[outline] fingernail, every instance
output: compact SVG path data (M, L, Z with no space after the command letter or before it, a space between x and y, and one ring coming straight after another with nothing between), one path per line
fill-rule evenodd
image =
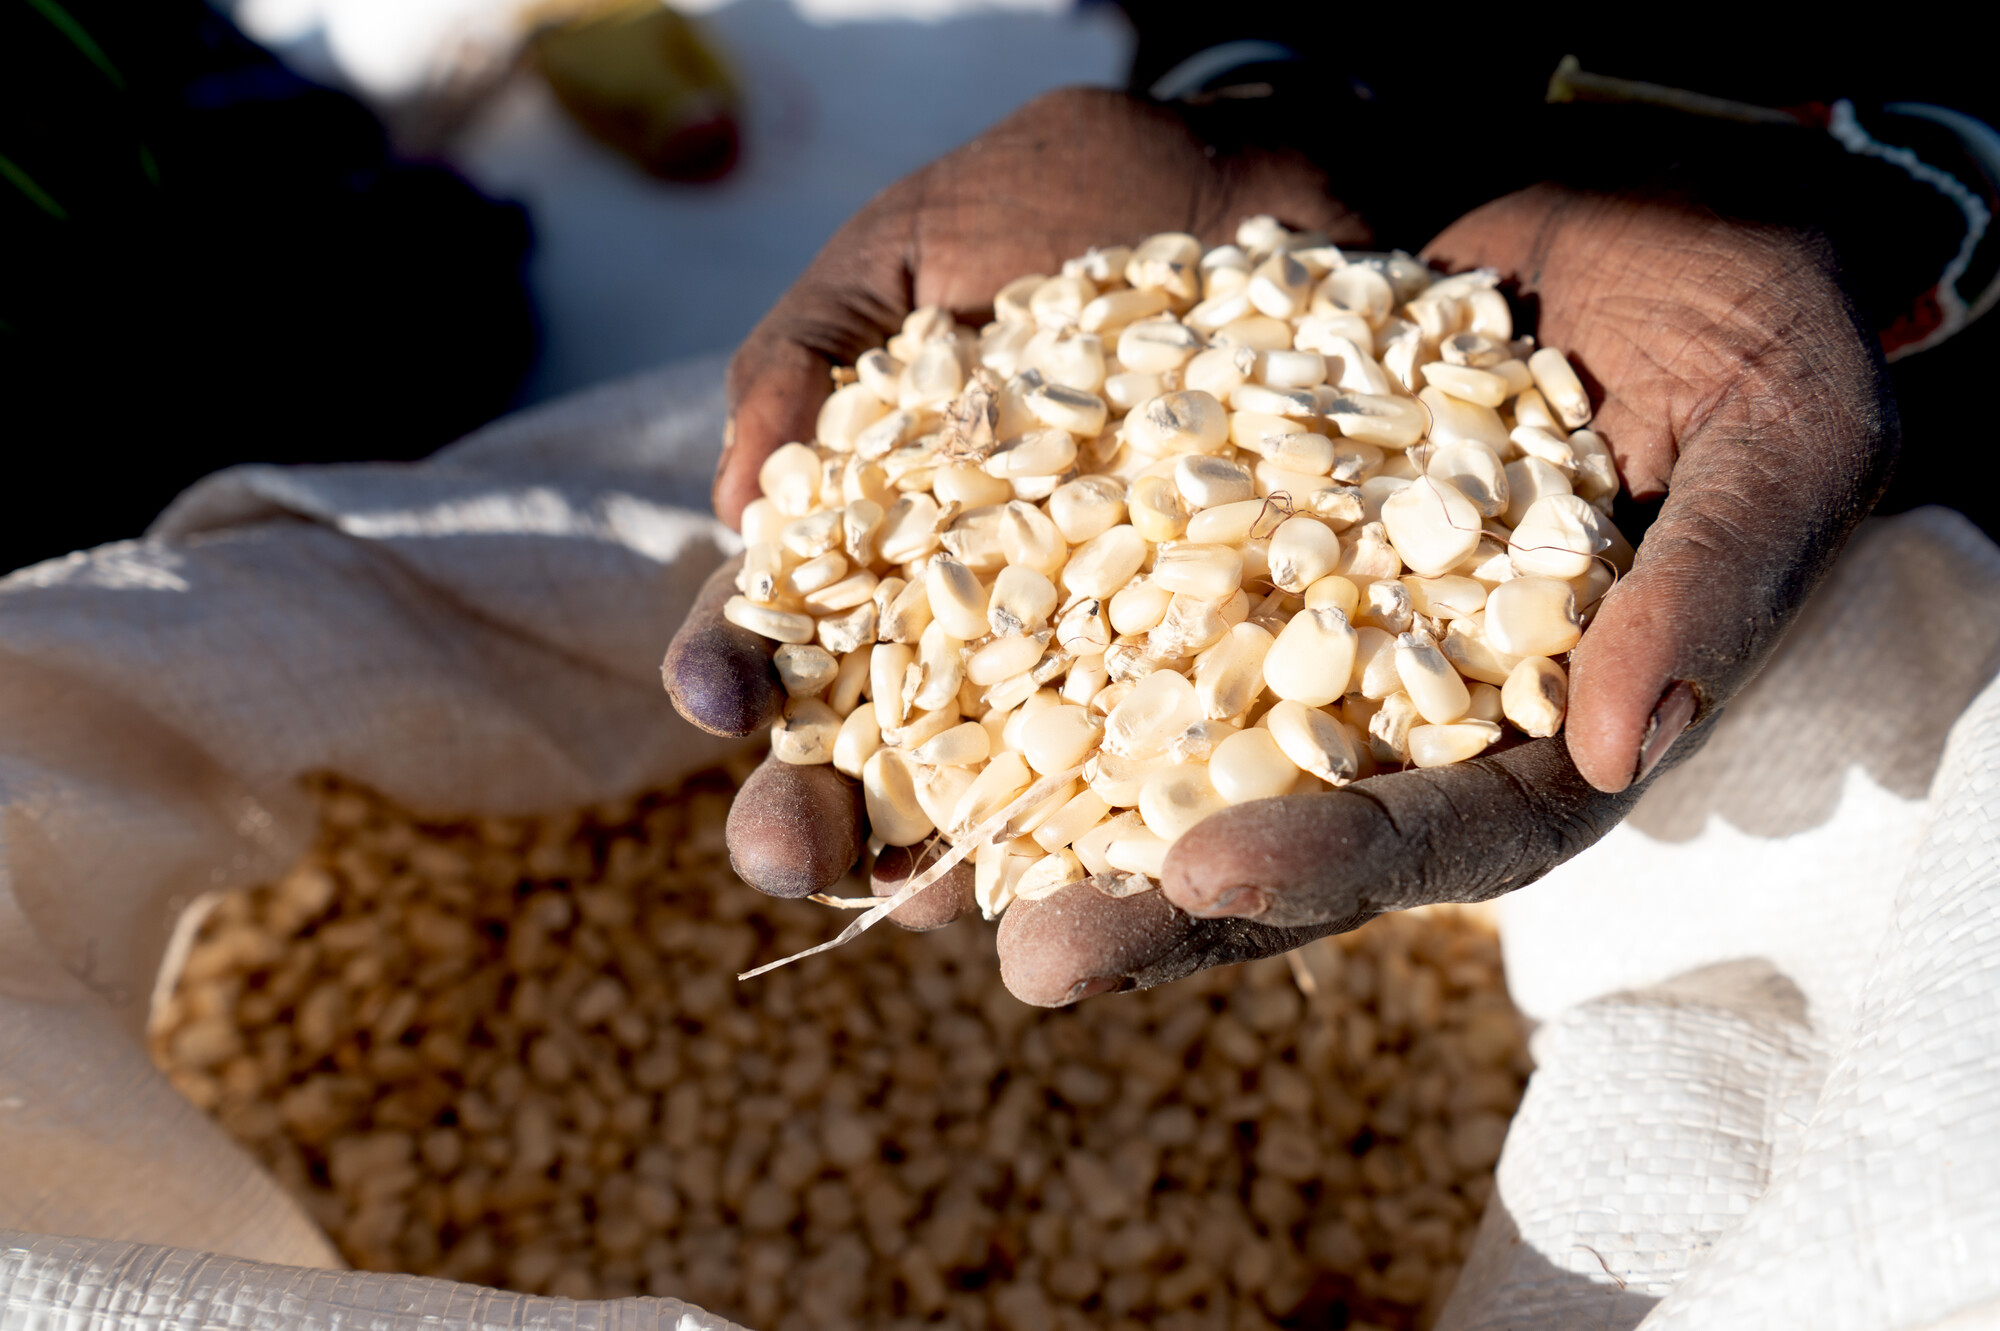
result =
M1654 710L1640 750L1635 781L1644 781L1692 721L1698 706L1698 699L1693 685L1687 681L1677 681L1670 687Z
M1227 889L1216 897L1203 914L1208 917L1224 917L1253 918L1261 915L1269 909L1270 901L1268 894L1259 887L1251 885L1241 885Z
M1087 998L1108 992L1118 987L1122 983L1118 977L1097 977L1077 982L1068 992L1064 1000L1065 1005L1075 1003Z

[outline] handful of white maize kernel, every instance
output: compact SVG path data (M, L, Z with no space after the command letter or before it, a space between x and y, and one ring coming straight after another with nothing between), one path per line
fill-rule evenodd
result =
M1515 336L1509 306L1487 270L1441 278L1404 254L1354 256L1260 216L1206 254L1192 235L1162 234L1011 282L995 296L996 320L976 333L929 307L847 371L819 414L815 441L782 446L761 467L762 496L743 513L746 558L726 619L779 642L775 664L790 700L771 737L781 761L831 764L860 781L878 845L973 836L977 900L987 917L1093 874L1158 875L1169 845L1208 814L1233 803L1338 786L1390 765L1440 766L1474 757L1501 737L1503 724L1540 738L1561 728L1567 679L1559 662L1633 552L1608 518L1619 480L1578 379L1561 352ZM1039 781L1074 772L992 838L981 828Z

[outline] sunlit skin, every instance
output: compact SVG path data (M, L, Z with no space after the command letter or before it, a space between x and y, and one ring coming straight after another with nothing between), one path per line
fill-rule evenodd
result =
M1596 406L1595 421L1635 498L1665 498L1631 573L1611 592L1573 655L1566 731L1449 767L1377 777L1336 792L1239 805L1198 824L1167 855L1160 894L1111 901L1080 885L1010 908L999 936L1004 973L1021 998L1046 1004L1169 980L1203 967L1270 954L1397 907L1487 898L1527 883L1597 839L1623 816L1650 774L1693 751L1723 704L1757 673L1810 591L1887 483L1898 431L1880 355L1839 283L1832 254L1812 236L1720 218L1686 197L1584 194L1546 184L1484 205L1446 228L1423 253L1445 271L1492 266L1535 315L1537 337L1568 352ZM1040 98L980 138L890 188L849 221L744 344L730 367L731 432L715 485L716 512L732 524L757 492L756 468L781 443L810 437L832 366L882 343L914 306L938 303L974 326L987 317L993 291L1024 272L1054 272L1065 256L1171 229L1222 244L1242 217L1265 212L1351 247L1376 243L1362 220L1335 200L1338 184L1298 155L1211 156L1173 114L1114 92L1069 91ZM777 707L777 680L739 630L714 622L721 599L705 596L668 657L667 684L685 713L714 729L748 734ZM742 825L850 826L851 795L832 784L764 784L828 806L757 809ZM746 863L770 855L731 844Z

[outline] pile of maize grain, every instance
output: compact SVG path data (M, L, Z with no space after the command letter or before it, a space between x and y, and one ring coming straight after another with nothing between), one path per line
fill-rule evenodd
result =
M1520 1022L1505 996L1496 940L1479 917L1452 907L1391 917L1297 953L1052 1012L1019 1004L1000 985L988 925L917 935L878 929L844 952L738 985L735 972L819 940L817 908L748 891L730 872L720 832L738 771L703 773L679 790L559 817L425 820L336 779L318 783L324 830L306 860L279 881L217 900L153 1026L158 1065L289 1187L355 1265L581 1298L676 1295L763 1331L818 1327L1208 1328L1429 1326L1464 1259L1528 1065Z
M1579 378L1560 351L1519 336L1492 271L1443 277L1404 255L1353 255L1260 216L1214 250L1179 232L1088 254L998 291L994 320L976 333L939 308L917 309L885 346L864 353L818 414L815 440L783 445L761 464L762 496L744 510L745 561L724 616L769 640L790 701L770 732L773 753L791 764L830 764L861 781L874 840L911 846L936 833L972 855L983 913L1112 871L1156 879L1172 842L1211 813L1237 803L1336 787L1385 767L1459 763L1508 737L1555 735L1567 709L1566 655L1632 550L1609 518L1619 478ZM984 825L1011 806L1003 837Z

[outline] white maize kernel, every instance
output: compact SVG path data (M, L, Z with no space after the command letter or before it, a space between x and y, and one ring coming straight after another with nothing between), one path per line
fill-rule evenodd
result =
M1370 626L1357 629L1356 661L1353 679L1363 697L1379 702L1402 690L1402 682L1395 655L1396 635L1380 628Z
M1033 836L1037 844L1050 853L1064 848L1102 822L1110 812L1111 806L1093 790L1085 789L1071 797L1033 831Z
M1437 448L1427 461L1426 474L1451 485L1465 496L1482 517L1497 517L1507 510L1510 492L1507 476L1502 463L1493 450L1480 443L1460 442Z
M1469 679L1498 685L1503 684L1520 657L1502 652L1487 639L1484 611L1478 614L1450 622L1440 648L1459 673Z
M1179 542L1159 549L1151 576L1154 584L1169 591L1206 599L1226 598L1241 587L1243 579L1243 555L1236 549L1226 545Z
M1080 275L1052 277L1037 287L1029 299L1029 311L1037 323L1046 328L1060 328L1077 323L1084 307L1097 296L1096 286L1089 278Z
M1392 450L1400 450L1416 444L1424 435L1430 423L1420 402L1384 394L1345 392L1335 399L1320 405L1321 414L1333 423L1345 437Z
M1185 321L1188 326L1213 338L1224 328L1257 314L1248 296L1246 279L1241 285L1227 284L1215 295L1202 300L1186 313Z
M1250 379L1254 373L1258 356L1254 349L1234 347L1213 347L1200 352L1187 361L1182 370L1183 387L1187 389L1205 392L1219 401L1226 401L1234 389Z
M782 715L770 727L771 755L783 762L794 765L817 765L830 763L842 720L826 703L813 698L793 698L787 702Z
M1109 846L1122 835L1133 829L1143 830L1143 822L1134 811L1111 816L1077 837L1069 847L1088 871L1094 875L1111 873L1115 871L1106 856Z
M759 471L760 490L786 518L800 518L810 512L818 497L820 481L819 457L809 445L789 442L776 450L762 464Z
M1233 412L1251 412L1284 418L1311 419L1320 415L1318 398L1311 389L1279 389L1252 382L1240 385L1229 394L1228 403Z
M1157 879L1161 874L1169 843L1143 825L1122 831L1105 849L1104 858L1111 867L1129 873L1140 873Z
M880 748L867 759L862 768L864 803L872 833L888 845L912 845L930 834L936 825L919 804L911 768L905 756L895 749Z
M1339 311L1359 315L1373 328L1379 329L1387 320L1395 303L1395 291L1386 278L1372 269L1357 264L1331 271L1314 292L1312 307L1314 313L1320 313L1323 305L1328 313Z
M1360 755L1344 724L1324 711L1295 700L1285 700L1272 707L1264 719L1264 725L1281 751L1299 770L1335 786L1343 785L1354 779L1360 769Z
M917 655L908 645L878 643L870 653L870 690L879 726L886 732L903 725L909 707L902 692L905 675Z
M1342 564L1336 572L1359 585L1377 580L1397 577L1403 570L1403 563L1390 540L1384 523L1378 521L1364 521L1362 525L1344 535Z
M1058 488L1050 497L1047 514L1064 540L1073 545L1092 540L1123 521L1125 513L1125 487L1110 477L1094 475L1081 477Z
M1157 544L1178 539L1185 529L1190 512L1171 478L1146 474L1132 484L1127 495L1128 519L1133 529L1147 542Z
M1528 367L1537 389L1565 428L1574 430L1586 424L1592 415L1589 400L1575 371L1561 351L1545 346L1533 353L1528 360Z
M879 635L883 641L913 644L919 641L932 620L926 583L922 579L907 582L896 578L887 578L877 585L877 596ZM888 597L884 605L885 588Z
M1504 707L1501 689L1491 684L1481 682L1473 684L1470 688L1471 701L1463 719L1499 723L1504 719Z
M978 722L964 722L949 728L919 744L910 751L911 760L921 764L939 766L971 766L985 761L990 755L990 735Z
M793 699L816 697L834 681L839 671L839 664L832 653L819 646L787 643L779 646L773 654L773 662L788 696Z
M1019 753L1009 751L994 755L958 802L948 829L953 835L962 834L980 826L1002 810L1033 782L1033 774Z
M1270 537L1285 518L1285 513L1280 507L1259 499L1247 499L1206 508L1190 517L1185 535L1193 543L1236 545L1248 539Z
M1467 442L1483 445L1497 456L1508 448L1508 430L1498 413L1491 408L1462 400L1433 387L1425 387L1417 395L1419 403L1429 412L1428 433L1430 442L1441 447Z
M886 415L891 408L868 385L857 382L836 389L823 403L817 417L815 435L821 445L838 452L851 452L860 433Z
M1438 389L1455 399L1487 408L1499 408L1510 396L1507 379L1487 370L1443 362L1434 362L1423 366L1419 372L1427 385Z
M1159 768L1147 778L1141 789L1138 808L1148 830L1169 845L1210 813L1228 805L1210 781L1205 763L1178 763Z
M816 627L810 616L757 604L740 594L725 601L724 618L728 622L779 642L801 644L812 641Z
M965 669L967 679L978 686L989 687L1011 679L1028 671L1040 660L1045 650L1046 631L1032 636L995 637L974 650L966 660Z
M932 562L926 573L927 597L934 619L952 636L968 642L984 637L987 632L986 616L989 598L988 590L964 564L955 559L943 558Z
M1111 628L1118 634L1125 635L1143 633L1160 623L1171 606L1173 591L1154 583L1150 577L1136 578L1111 596L1107 603L1107 617Z
M1047 627L1049 615L1053 613L1058 603L1057 591L1053 583L1041 573L1023 564L1011 564L999 571L990 592L986 620L991 632L998 636L1032 635Z
M1187 505L1196 510L1248 500L1255 496L1255 486L1250 471L1240 463L1209 455L1182 455L1174 466L1174 484Z
M1278 472L1324 478L1332 469L1340 451L1332 440L1321 434L1300 430L1295 432L1266 434L1254 444L1244 446L1250 451L1259 453L1262 459L1257 466L1260 481L1267 489L1280 488ZM1245 417L1255 413L1237 413Z
M1418 768L1431 768L1464 761L1477 755L1499 738L1501 728L1493 722L1466 720L1448 724L1430 724L1413 726L1408 732L1406 741L1411 763Z
M1353 581L1337 574L1328 574L1313 581L1303 592L1304 607L1310 609L1337 609L1352 620L1359 601L1359 589Z
M1539 456L1531 454L1505 465L1508 498L1502 521L1511 528L1518 528L1530 508L1543 497L1573 493L1571 483L1561 470ZM1513 433L1518 436L1528 432L1518 429Z
M782 526L789 520L771 499L761 495L744 508L741 520L743 538L746 546L780 543Z
M874 609L872 602L878 581L875 574L864 569L849 575L818 591L803 596L804 609L815 615L831 615L866 605L872 616Z
M1196 390L1182 390L1164 394L1143 405L1125 418L1127 437L1134 447L1153 455L1215 452L1226 442L1228 435L1228 416L1221 402L1207 393Z
M1116 350L1119 362L1127 370L1144 374L1161 375L1181 368L1204 349L1204 339L1194 328L1170 319L1150 319L1128 324L1119 335Z
M1314 583L1334 573L1340 565L1342 552L1338 535L1325 524L1312 517L1291 517L1279 525L1272 536L1268 559L1270 578L1277 587L1290 592L1301 593Z
M1255 373L1258 382L1275 389L1288 390L1310 389L1326 382L1328 377L1328 360L1316 350L1269 350L1258 353Z
M1384 699L1369 723L1370 745L1375 757L1382 762L1409 762L1409 735L1412 728L1422 720L1415 705L1407 693L1397 692Z
M832 764L838 771L857 780L861 779L866 762L881 746L880 730L872 707L864 708L858 707L849 712L841 724L833 745Z
M1175 671L1159 670L1147 675L1108 713L1102 745L1107 752L1134 759L1156 758L1164 754L1172 739L1203 716L1193 684Z
M1007 481L1045 476L1057 476L1069 470L1077 459L1077 445L1073 435L1064 428L1047 428L1030 431L1009 439L992 453L981 465L988 476ZM996 495L984 502L1004 502L1011 493L1007 496ZM1097 404L1098 415L1103 415L1103 405L1100 400ZM1054 390L1068 393L1074 390ZM1095 434L1095 429L1083 431Z
M1419 576L1437 576L1448 571L1476 547L1482 530L1480 513L1474 505L1451 484L1426 476L1392 495L1382 503L1382 522L1401 562Z
M1488 594L1486 587L1471 577L1446 574L1431 579L1408 574L1399 580L1409 593L1412 610L1435 619L1448 620L1463 618L1479 612L1485 605Z
M1121 415L1127 413L1142 403L1168 390L1168 385L1163 374L1136 372L1127 370L1107 375L1101 390L1102 396L1112 412Z
M1518 577L1494 589L1485 606L1484 626L1486 637L1498 651L1518 657L1546 657L1560 654L1573 648L1584 631L1574 591L1567 581L1541 576Z
M1108 417L1108 406L1097 393L1057 383L1045 383L1030 389L1025 396L1026 406L1045 426L1083 437L1094 437L1103 431ZM1074 446L1072 442L1070 460L1074 461ZM1039 471L1029 474L1049 474Z
M1263 666L1273 641L1272 633L1255 623L1244 622L1233 626L1195 662L1194 680L1198 703L1203 716L1217 720L1240 715L1248 709L1264 686Z
M1030 766L1038 773L1047 775L1077 767L1098 743L1103 733L1103 724L1097 716L1081 705L1060 704L1044 708L1033 714L1021 728L1019 747Z
M1208 775L1217 793L1230 805L1279 796L1289 792L1300 770L1288 757L1267 728L1254 728L1237 732L1223 739L1215 748L1209 762Z
M1243 347L1256 351L1292 349L1291 326L1285 321L1254 312L1232 320L1215 329L1209 338L1214 345Z
M1109 674L1101 655L1074 660L1065 676L1060 693L1064 701L1079 705L1086 705L1092 702L1109 682Z
M872 643L840 654L840 669L827 695L828 702L837 712L846 715L856 710L864 689L869 685L869 667ZM872 714L873 708L865 709Z
M1014 886L1015 896L1017 900L1035 900L1071 883L1080 881L1087 876L1077 857L1065 849L1033 861Z
M1344 615L1333 609L1300 610L1275 638L1263 664L1264 677L1271 692L1281 699L1295 700L1316 707L1335 701L1348 690L1357 643L1356 634Z
M1251 302L1262 314L1275 319L1289 319L1303 313L1312 296L1312 279L1305 267L1289 254L1280 252L1266 259L1253 270L1246 291Z
M1524 658L1513 668L1501 690L1501 705L1506 719L1527 735L1538 738L1552 737L1561 727L1566 710L1567 678L1560 665L1544 657Z
M1610 548L1609 523L1585 498L1574 495L1544 495L1527 508L1509 540L1510 556L1516 570L1525 575L1564 579L1583 574L1597 555Z
M1471 702L1469 689L1427 633L1406 633L1397 638L1395 656L1397 669L1404 688L1427 723L1440 724L1454 721L1466 714Z
M910 698L910 704L928 710L942 710L957 697L965 678L962 640L948 634L942 624L932 620L919 637L916 660L921 682Z
M1076 323L1083 331L1102 334L1118 331L1134 322L1167 310L1172 306L1172 297L1159 288L1128 288L1098 295L1083 306L1078 313Z

